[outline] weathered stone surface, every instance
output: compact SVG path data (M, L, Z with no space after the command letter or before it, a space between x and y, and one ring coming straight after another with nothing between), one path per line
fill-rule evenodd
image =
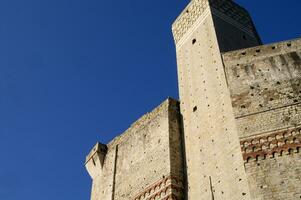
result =
M239 143L237 130L229 92L225 76L223 61L221 57L221 51L259 45L260 41L254 28L251 19L245 10L233 2L221 0L217 1L199 0L201 1L191 1L189 5L172 26L176 44L179 86L181 105L181 111L183 118L185 141L188 188L188 199L209 199L213 198L218 199L250 199L250 194ZM237 15L242 15L245 19L244 23L241 21Z
M172 199L207 200L211 199L220 200L292 200L301 199L301 72L301 39L260 46L261 42L250 16L246 10L230 0L192 0L174 23L172 28L176 45L177 56L180 102L168 99L155 109L138 120L126 131L107 145L97 143L86 159L86 167L93 181L91 200L163 200Z
M230 52L223 54L226 75L231 94L231 97L242 146L242 150L246 164L245 164L252 196L253 199L300 199L301 189L300 159L301 135L300 131L301 121L301 39L278 43Z
M136 122L124 133L115 139L107 145L108 149L102 168L98 167L99 173L93 177L92 200L120 199L137 199L141 200L156 197L156 199L164 199L168 197L174 196L179 199L183 196L184 182L184 177L182 153L180 116L179 111L178 102L172 99L168 99L153 111L145 115ZM86 166L91 172L90 165L93 160L89 158ZM92 156L94 151L92 149ZM93 175L96 173L89 173Z
M223 54L226 74L227 79L231 93L232 102L240 134L240 137L245 137L263 132L267 132L285 128L298 126L301 121L300 111L301 93L301 39L279 43L240 50Z

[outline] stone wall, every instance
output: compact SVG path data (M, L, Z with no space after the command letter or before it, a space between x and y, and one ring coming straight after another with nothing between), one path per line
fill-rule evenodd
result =
M172 26L177 52L178 74L181 103L171 99L167 100L154 110L140 118L126 131L107 145L97 144L86 158L86 167L93 180L91 200L138 200L155 199L162 200L187 198L193 200L223 199L230 200L292 200L301 199L301 43L301 39L262 46L257 46L261 41L247 11L230 0L193 0L186 8ZM222 52L256 45L256 47L223 53Z
M301 128L294 128L284 131L280 131L253 137L241 141L241 146L245 162L245 166L248 177L249 184L253 200L295 200L301 198L301 132Z
M227 79L231 94L232 103L234 110L240 135L242 138L266 132L298 126L301 121L301 86L301 40L293 40L280 43L256 47L227 53L223 54L226 74Z
M301 199L301 179L300 181L301 173L301 152L297 153L294 153L276 156L276 157L265 159L254 162L250 162L245 165L246 169L248 173L248 178L251 192L253 200L296 200Z
M255 200L277 200L288 199L290 200L301 199L301 156L300 152L301 144L301 86L301 39L289 41L230 52L223 54L226 75L231 94L232 103L241 141L241 146L252 197Z
M103 163L103 167L96 166L92 164L91 153L87 158L87 163L88 171L94 171L90 168L96 167L96 171L100 172L98 176L92 176L93 180L92 200L128 200L130 199L141 200L154 198L159 199L166 199L171 196L178 199L182 198L184 186L183 167L181 136L181 126L178 106L178 102L172 99L168 99L152 112L147 114L136 122L124 133L115 139L107 145L107 153Z

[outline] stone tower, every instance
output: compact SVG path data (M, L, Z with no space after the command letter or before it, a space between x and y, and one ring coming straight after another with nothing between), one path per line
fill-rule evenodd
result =
M301 199L301 66L301 39L292 40L263 46L251 18L246 10L230 0L192 0L175 22L172 27L176 47L180 101L169 98L159 106L136 121L124 132L107 144L97 143L86 158L85 166L93 181L92 185L91 200L260 200L292 200Z
M181 105L181 113L183 117L185 149L186 153L187 180L188 184L187 193L189 199L207 200L210 199L227 199L236 200L250 199L250 194L246 175L243 163L235 120L231 102L230 93L227 84L221 52L259 45L262 44L260 40L250 17L246 10L229 0L192 0L174 23L172 28L176 45L179 85Z

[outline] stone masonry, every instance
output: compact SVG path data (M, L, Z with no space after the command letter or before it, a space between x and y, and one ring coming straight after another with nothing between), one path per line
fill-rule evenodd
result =
M179 109L177 100L168 99L152 112L147 114L136 122L124 133L115 139L107 145L97 144L92 151L86 158L86 163L87 169L93 180L92 195L91 200L107 200L111 199L126 200L131 199L135 200L158 199L179 199L183 198L184 184L182 150L181 137L181 126Z
M238 130L250 188L254 199L301 199L301 157L300 153L301 141L301 46L301 40L287 41L269 45L255 47L226 53L222 55L225 65L225 71L230 91Z
M292 40L268 45L263 45L248 12L232 0L192 0L171 26L175 42L177 58L180 101L169 98L159 106L139 119L127 130L108 144L97 143L87 156L85 165L93 181L92 185L91 200L179 200L183 199L198 200L301 200L301 39Z

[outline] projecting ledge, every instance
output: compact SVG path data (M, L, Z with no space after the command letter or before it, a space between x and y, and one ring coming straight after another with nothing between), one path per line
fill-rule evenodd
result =
M105 157L107 153L107 146L103 144L99 143L97 143L86 157L86 159L85 166L92 179L93 179L101 173L103 166Z

